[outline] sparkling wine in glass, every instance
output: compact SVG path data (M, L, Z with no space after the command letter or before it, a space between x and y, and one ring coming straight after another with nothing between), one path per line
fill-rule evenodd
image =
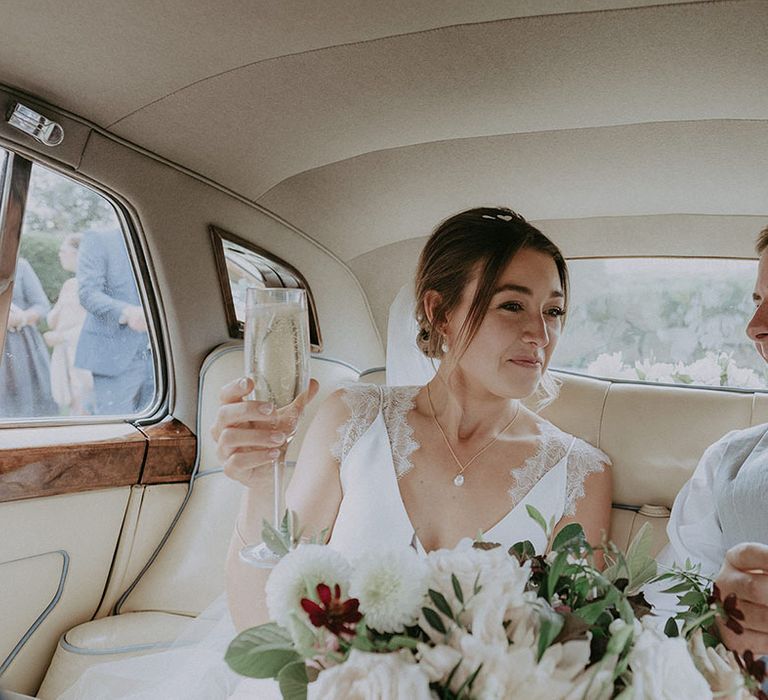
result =
M247 399L273 403L278 415L295 400L297 396L307 390L309 381L309 335L306 291L301 289L274 289L248 288L246 294L245 337L245 374L253 380L254 389ZM293 434L289 434L279 457L273 461L273 491L274 501L273 524L276 529L280 527L286 448ZM240 553L241 559L254 566L265 568L273 567L280 560L265 543L243 547Z

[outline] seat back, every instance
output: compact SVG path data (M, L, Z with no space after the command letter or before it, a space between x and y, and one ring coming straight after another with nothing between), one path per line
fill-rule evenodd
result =
M666 530L670 509L680 488L690 477L705 449L730 430L745 428L760 422L764 397L758 394L679 387L652 386L610 381L559 373L562 383L560 396L541 413L562 429L583 438L606 452L613 462L613 507L610 538L621 547L625 547L645 522L652 524L655 554L667 543Z
M165 539L136 582L123 595L117 607L118 612L153 610L185 614L198 614L224 590L225 559L244 487L225 477L216 456L216 445L210 434L210 428L215 418L222 386L243 375L243 342L231 342L217 348L205 359L200 374L197 433L199 445L197 461L188 496ZM308 406L294 441L289 447L288 460L294 459L304 432L325 397L344 383L357 380L359 372L349 364L322 356L312 356L311 373L321 384L320 394Z

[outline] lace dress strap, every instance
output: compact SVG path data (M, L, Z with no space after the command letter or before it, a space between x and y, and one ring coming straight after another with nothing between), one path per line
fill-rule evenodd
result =
M420 446L413 438L413 431L407 420L407 415L414 405L414 399L420 388L408 386L386 387L370 384L350 383L344 387L342 397L350 412L350 417L337 429L338 439L331 449L332 455L341 463L346 457L352 447L369 428L381 411L383 415L389 439L395 471L398 478L402 476L412 468L411 455Z
M393 461L397 478L401 477L413 468L411 457L412 453L420 447L413 437L413 430L407 420L407 415L415 404L415 398L421 387L417 386L395 386L393 387L383 387L383 412L392 452Z
M350 416L337 430L338 437L337 441L331 448L331 453L335 459L341 463L346 457L351 448L372 424L381 409L382 397L382 390L375 384L363 384L351 382L343 387L342 397L350 412Z
M584 481L589 474L603 470L603 464L610 464L609 458L601 451L590 444L563 431L547 421L541 424L541 437L537 451L520 466L511 470L513 484L508 493L514 504L518 504L547 472L566 459L566 488L564 516L575 515L577 501L584 497Z
M569 516L575 515L577 503L585 496L584 483L587 476L593 473L602 472L605 465L611 466L610 458L601 450L579 438L574 438L567 457L566 501L564 515Z

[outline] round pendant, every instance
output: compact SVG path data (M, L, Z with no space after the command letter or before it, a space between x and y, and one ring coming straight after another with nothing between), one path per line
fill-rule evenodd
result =
M459 487L463 486L464 482L464 478L462 474L459 474L454 478L453 483L455 486Z

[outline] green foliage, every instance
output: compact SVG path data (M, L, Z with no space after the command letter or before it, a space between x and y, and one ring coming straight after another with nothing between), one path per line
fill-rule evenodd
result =
M286 665L281 669L277 675L277 679L283 700L306 700L307 696L307 688L309 681L305 664L303 660L293 662Z
M225 656L225 661L236 672L247 677L260 678L276 678L283 667L302 659L292 646L291 639L287 632L275 624L271 623L246 630L238 635L229 646Z
M82 233L90 229L107 225L116 226L120 225L114 210L105 198L83 185L36 164L33 168L25 211L19 254L28 260L39 278L47 296L52 303L56 301L63 282L73 275L61 268L58 256L59 246L67 234Z
M19 256L27 259L40 280L47 297L53 304L57 300L62 284L73 275L62 268L59 260L58 251L64 235L48 233L29 233L25 231L20 240Z
M605 554L608 565L603 573L608 580L615 582L623 578L627 578L627 583L624 589L628 595L635 594L647 583L657 575L657 567L655 559L650 554L653 542L652 531L649 523L645 523L635 536L624 554L615 547L611 547Z
M657 577L656 581L666 581L674 584L664 589L664 593L678 594L678 603L682 606L683 610L667 621L664 630L667 636L682 636L688 638L698 628L702 628L704 633L704 641L706 646L715 646L719 640L712 632L714 623L717 617L723 615L722 607L711 603L710 596L712 581L700 574L700 565L693 565L690 561L686 561L684 568L665 573ZM678 624L674 621L681 621L683 630L678 630Z

